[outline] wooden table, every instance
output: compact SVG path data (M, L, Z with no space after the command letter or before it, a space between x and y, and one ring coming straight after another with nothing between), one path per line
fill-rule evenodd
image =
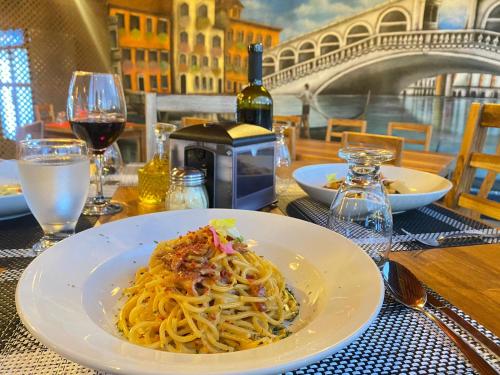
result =
M408 150L404 150L402 157L402 166L427 172L438 174L442 176L448 176L454 167L455 156L453 155L426 151ZM318 163L322 162L333 163L344 162L338 156L338 152L340 148L340 143L336 142L327 142L320 140L298 138L295 143L296 157L298 161L310 161Z
M127 122L123 133L121 134L119 139L129 139L135 141L137 145L138 152L140 159L139 161L146 161L146 138L145 125L129 122ZM74 137L69 122L65 122L59 123L55 122L53 123L46 123L43 125L44 137L47 138Z
M462 310L489 329L496 335L500 337L500 273L500 244L433 249L417 252L400 252L391 254L391 257L405 265L416 274L418 278L454 305ZM116 215L101 217L97 225L136 215L157 212L164 210L164 206L145 206L138 203L137 187L119 187L114 196L114 200L124 205L124 210ZM277 207L268 211L277 214L283 214ZM304 163L295 163L296 167Z

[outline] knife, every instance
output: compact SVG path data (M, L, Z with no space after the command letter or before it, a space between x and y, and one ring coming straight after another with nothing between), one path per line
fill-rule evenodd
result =
M429 293L427 297L427 300L429 304L442 313L457 324L467 332L478 342L483 345L487 348L493 353L500 358L500 346L496 345L492 340L487 337L455 312L444 304L431 294Z

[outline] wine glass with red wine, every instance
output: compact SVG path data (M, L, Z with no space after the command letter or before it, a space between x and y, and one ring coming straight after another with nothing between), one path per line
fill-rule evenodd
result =
M108 201L103 194L103 177L104 155L105 149L118 139L124 129L127 115L125 99L120 78L117 74L109 74L75 71L70 82L67 106L67 111L72 130L75 135L86 142L90 150L94 152L97 172L96 186L97 190L96 196L84 207L83 215L105 215L117 213L122 210L121 205Z

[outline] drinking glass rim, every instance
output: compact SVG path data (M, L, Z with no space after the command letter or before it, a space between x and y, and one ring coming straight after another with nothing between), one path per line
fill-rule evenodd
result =
M32 144L34 145L47 146L51 144L58 145L56 144L65 145L81 145L87 147L86 142L82 140L74 138L39 138L37 139L28 139L20 140L18 143L23 146Z
M72 76L80 75L81 76L91 76L89 75L98 76L103 76L120 77L119 74L113 73L94 72L84 71L79 70L77 71L73 71Z
M374 147L344 147L339 150L338 154L341 158L348 161L359 162L380 162L382 163L391 160L395 158L394 152L386 149Z

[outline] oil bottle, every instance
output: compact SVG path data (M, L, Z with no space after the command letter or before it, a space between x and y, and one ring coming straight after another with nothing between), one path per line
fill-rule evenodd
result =
M176 129L175 125L163 123L157 123L154 129L156 145L156 150L151 160L143 167L138 170L138 183L139 201L144 204L153 205L164 205L166 193L169 187L169 178L170 174L169 159L169 150L168 143L170 134Z

